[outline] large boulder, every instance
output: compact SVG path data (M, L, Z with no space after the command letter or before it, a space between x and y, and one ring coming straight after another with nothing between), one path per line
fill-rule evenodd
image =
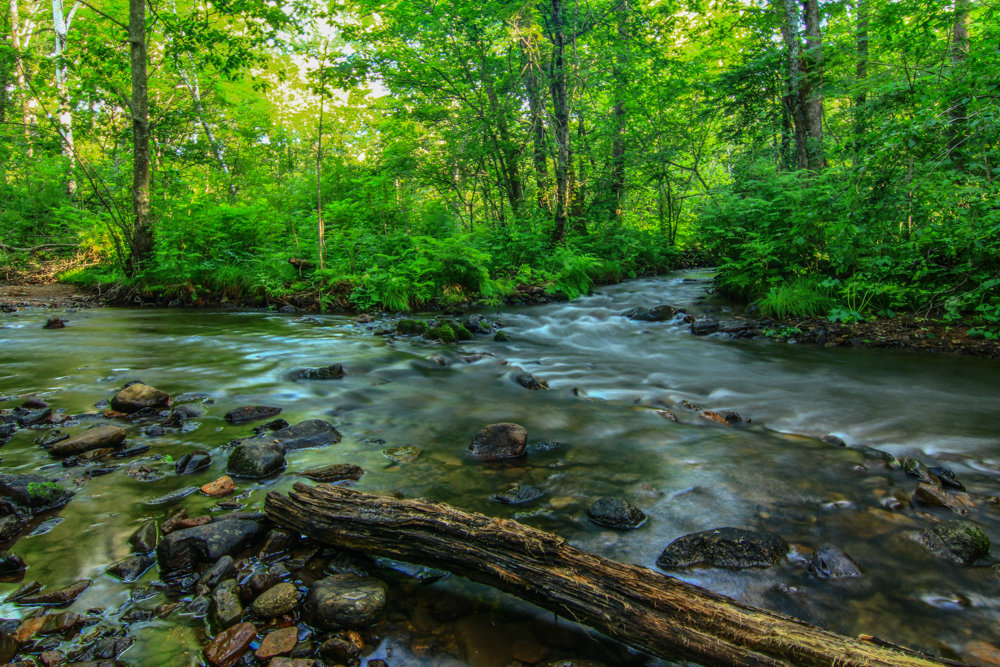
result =
M386 601L387 585L380 580L370 577L359 577L353 574L341 574L323 578L313 583L309 590L306 601L306 610L314 625L323 629L334 631L346 628L355 628L373 624L379 619Z
M164 407L170 404L170 397L167 393L140 382L136 382L128 385L117 393L112 399L110 403L111 408L116 411L130 414L146 408L157 408Z
M155 551L162 571L183 570L190 570L198 563L214 563L224 555L232 555L248 545L264 532L263 526L257 521L245 519L222 519L213 522L172 532L161 540Z
M331 423L318 419L310 419L258 437L261 440L280 444L284 451L335 444L341 441L342 436Z
M717 332L720 327L719 322L713 318L707 317L695 319L691 324L691 333L695 335L706 335Z
M979 559L988 556L990 549L990 539L980 527L970 521L962 520L949 520L936 524L928 529L921 532L917 537L917 541L927 548L934 556L957 565L969 566Z
M635 307L621 314L623 317L637 321L647 321L654 322L670 320L674 318L679 311L676 307L666 304L662 304L651 308L639 307Z
M230 454L227 464L227 471L230 476L239 478L252 479L262 479L283 470L285 466L284 447L279 443L253 439L240 443Z
M473 438L469 449L474 457L487 461L496 461L522 456L526 447L527 431L523 426L512 423L498 423L489 425L480 430Z
M646 521L646 515L640 510L628 502L618 498L610 497L603 497L596 500L587 510L588 518L595 523L602 526L618 529L633 529L638 527Z
M62 457L76 455L99 448L116 448L125 440L126 432L122 429L113 425L100 425L85 430L71 438L54 443L50 448L50 452L53 456Z
M697 567L713 567L729 569L760 568L770 567L784 556L788 550L788 544L781 538L771 534L730 527L726 527L689 534L678 538L669 544L657 560L657 564L661 569L673 570Z

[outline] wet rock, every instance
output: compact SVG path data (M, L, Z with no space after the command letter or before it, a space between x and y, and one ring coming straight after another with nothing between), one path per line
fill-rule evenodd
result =
M160 424L152 424L145 428L143 432L146 436L151 438L163 436L166 432L164 426Z
M259 558L264 561L273 560L282 555L287 554L288 550L297 542L298 535L287 530L281 529L273 529L268 532L263 545L259 554Z
M296 587L290 583L279 583L265 591L255 600L252 606L254 613L261 617L270 618L282 615L292 610L297 606L299 599L299 593Z
M20 520L16 515L9 515L0 518L0 541L6 542L11 539L21 531L27 520Z
M247 546L263 532L263 526L257 521L236 519L222 519L200 526L174 531L161 540L156 551L161 570L188 570L198 563L214 563L223 555L232 554Z
M222 477L201 487L201 492L211 497L219 497L231 494L235 491L236 485L230 476L222 476Z
M430 326L424 320L408 319L402 319L396 325L396 333L399 335L421 335L427 332Z
M509 334L502 330L495 332L493 339L496 342L509 342L510 338Z
M373 624L379 619L386 601L387 585L380 580L369 577L362 578L352 574L343 574L326 577L315 582L310 588L306 601L306 608L315 625L327 630L338 630L350 627L360 627Z
M528 373L518 373L514 378L516 383L530 390L546 390L550 388L547 381L542 378L538 378Z
M255 656L261 660L267 660L274 657L290 654L294 649L298 642L298 628L293 626L269 632L261 642L260 646L255 652Z
M737 425L751 420L746 420L736 412L732 411L721 413L709 410L704 410L699 413L699 417L705 420L728 426Z
M43 622L36 632L41 635L65 635L85 625L88 621L87 617L75 612L68 611L55 614L48 614L42 617Z
M975 507L968 494L963 492L950 492L935 484L921 482L915 491L913 497L913 501L919 504L944 507L961 516L968 514L969 510Z
M114 458L127 458L139 455L150 451L151 447L148 445L137 445L114 452Z
M719 330L720 326L718 321L709 317L705 317L694 320L691 324L691 333L695 335L706 335L717 332Z
M43 329L47 329L52 330L57 329L61 329L66 327L66 320L58 318L49 318L43 326Z
M232 576L235 572L235 563L233 557L227 554L219 558L214 565L201 574L198 580L198 585L210 590L216 588L220 582Z
M972 640L965 643L961 651L961 657L965 662L982 667L1000 667L1000 649L990 643L980 640Z
M276 657L271 659L267 666L268 667L315 667L317 664L316 660L309 658L294 658ZM369 661L368 665L371 665L371 661Z
M241 424L249 422L272 417L281 413L282 409L278 407L264 406L258 406L245 406L231 410L224 415L225 420L231 424Z
M350 631L335 635L326 641L320 646L319 651L320 655L333 661L339 664L355 662L360 653L364 647L364 643L359 633L355 631Z
M364 471L357 465L343 463L345 464L336 464L304 471L296 474L318 482L329 483L345 480L359 480Z
M53 591L36 593L25 596L18 600L18 604L25 606L32 606L51 605L56 606L67 605L73 601L91 585L92 581L88 579L78 581L64 588Z
M850 448L862 453L866 458L883 461L891 465L897 462L894 456L881 450L864 445L855 445Z
M820 579L846 578L854 578L864 576L861 568L849 555L840 548L831 544L824 544L815 553L808 566L808 570Z
M524 427L513 423L498 423L489 425L480 430L473 438L470 450L475 457L486 461L494 461L519 457L524 453L526 446L527 431Z
M37 475L0 474L0 516L13 515L22 520L63 506L73 497L73 493L44 477Z
M26 569L26 565L23 559L17 554L6 551L0 552L0 576L9 576L23 573Z
M276 431L270 434L260 436L254 440L260 440L280 444L285 452L299 449L323 446L340 442L342 436L331 423L318 419L309 419Z
M172 491L160 496L148 499L145 502L146 505L155 505L172 503L182 499L198 491L199 487L192 486L188 487L185 487Z
M152 552L157 547L158 535L157 522L154 520L148 520L129 538L128 542L131 547L132 553L141 554L147 554Z
M18 600L39 590L42 588L41 583L35 580L24 583L11 593L3 600L6 602L10 602Z
M834 446L839 447L846 447L846 442L839 436L835 434L827 434L822 437L821 441Z
M196 405L184 404L176 406L172 409L167 417L163 422L163 426L174 427L179 427L188 420L203 416L206 410Z
M919 533L916 538L918 542L928 549L932 554L941 559L957 565L969 566L979 559L988 556L990 549L990 539L978 525L966 520L948 520L937 524Z
M966 490L964 486L957 478L954 472L948 468L940 467L929 467L928 471L939 479L941 483L945 488L952 489L964 492Z
M788 544L782 539L774 535L737 528L726 527L689 534L678 538L668 545L657 560L657 565L663 569L684 569L702 566L730 569L742 569L751 567L762 568L770 567L784 556L788 550Z
M17 653L20 648L20 643L13 636L6 632L0 632L0 661L4 664L9 663Z
M19 426L24 427L45 423L50 421L52 416L52 410L48 408L33 410L24 409L19 407L14 410L14 419Z
M670 305L664 304L650 308L636 307L625 311L622 316L632 320L655 322L670 320L677 315L678 309Z
M464 326L472 333L487 335L494 332L495 327L493 323L488 320L480 314L471 314L464 323Z
M211 458L208 452L199 450L195 452L183 455L175 464L175 471L177 475L192 474L207 468L211 465Z
M232 578L221 582L213 592L211 598L211 611L214 622L218 628L225 629L239 622L243 614L243 609L237 591L237 582Z
M643 524L647 518L643 512L626 501L612 497L603 497L598 499L588 508L587 513L589 519L599 525L619 529L634 529Z
M346 373L341 363L322 367L298 369L291 372L290 378L292 381L307 380L329 380L340 379L344 377Z
M491 497L492 500L505 504L516 505L526 504L537 500L543 496L544 492L534 487L528 485L514 484Z
M110 406L114 411L131 414L146 408L161 408L170 405L170 398L168 394L143 383L132 383L121 390L111 399Z
M126 583L131 583L138 580L156 561L152 556L146 555L137 555L119 561L110 566L105 572L121 580Z
M423 451L420 447L409 445L382 449L382 455L396 463L406 463L411 462L418 458Z
M254 439L243 443L234 448L230 454L227 464L227 471L231 477L250 479L262 479L285 469L284 447L280 444L272 442L258 441Z
M257 435L261 435L273 431L277 431L289 426L289 424L286 420L279 418L258 426L253 427L253 432Z
M220 632L204 649L204 655L208 663L213 667L230 667L237 662L255 638L257 633L256 627L252 623L244 622Z

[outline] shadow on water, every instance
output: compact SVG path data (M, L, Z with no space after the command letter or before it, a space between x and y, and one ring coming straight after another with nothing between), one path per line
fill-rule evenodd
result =
M904 504L897 512L887 508L886 498L911 496L917 481L869 454L820 442L822 434L951 467L977 503L969 516L1000 540L1000 511L987 500L998 492L1000 441L995 421L1000 364L983 360L820 348L692 336L677 322L634 322L619 315L631 306L670 303L696 309L725 308L704 298L706 273L686 273L614 286L572 302L488 314L503 320L512 341L498 344L485 337L456 347L380 336L344 317L191 311L90 310L66 315L70 326L58 332L40 329L49 312L25 312L5 317L0 348L0 395L16 397L0 405L13 408L26 393L40 396L68 414L84 412L134 378L171 393L205 392L211 401L193 429L150 439L131 428L128 441L149 443L151 451L110 474L84 480L82 468L63 469L32 442L40 433L22 430L1 450L4 472L44 471L79 489L49 532L21 538L12 549L29 563L28 577L54 588L85 577L96 581L70 609L104 608L111 618L136 604L149 609L167 600L162 591L139 603L130 602L130 590L157 583L156 567L130 587L102 574L107 565L128 555L127 537L147 518L161 519L177 505L193 516L216 511L216 501L194 494L172 505L148 505L147 499L224 475L228 441L249 435L251 426L230 426L222 418L227 409L248 404L279 405L286 420L327 418L345 435L339 445L291 452L285 474L262 483L239 484L246 509L260 509L268 490L289 491L299 471L331 463L352 462L366 470L355 488L431 498L558 533L585 550L651 567L666 544L687 532L732 525L778 533L794 546L788 559L767 571L696 570L679 575L687 581L851 635L865 633L933 652L953 654L973 638L1000 644L1000 580L991 567L958 568L933 559L909 537L948 511ZM384 633L372 656L394 664L505 666L516 658L592 657L608 664L656 664L566 623L512 598L450 576L427 585L397 576ZM131 626L138 642L122 659L148 665L198 664L205 635L204 619L176 615ZM554 449L531 449L525 459L510 465L484 464L466 456L470 437L485 423L516 421L527 428L530 442L559 442ZM611 494L641 507L650 520L635 532L617 532L589 523L585 510L595 498ZM865 577L845 582L819 581L804 566L812 550L827 542L841 546L863 566ZM490 497L512 483L535 485L546 494L530 506L507 506ZM341 362L349 373L337 382L292 382L291 370ZM201 449L213 455L209 469L180 477L164 459ZM721 412L734 409L753 423L739 428L710 424L684 403ZM383 455L384 448L417 445L423 453L411 462L395 463ZM546 379L549 391L528 391L513 379L521 371ZM140 464L164 474L147 483L125 472ZM21 618L27 610L8 603L0 606L0 617ZM496 355L465 361L473 351ZM1 596L17 584L0 584Z

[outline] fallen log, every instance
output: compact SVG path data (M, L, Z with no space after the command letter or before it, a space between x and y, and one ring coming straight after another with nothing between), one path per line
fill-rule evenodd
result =
M368 494L327 484L313 486L297 482L291 494L268 493L265 508L270 520L327 544L419 564L438 567L497 588L596 629L624 643L669 660L692 660L704 665L763 666L792 665L815 666L920 667L960 664L895 646L868 635L854 640L785 616L743 604L647 568L617 562L573 548L562 538L512 521L490 517L422 499L404 500Z

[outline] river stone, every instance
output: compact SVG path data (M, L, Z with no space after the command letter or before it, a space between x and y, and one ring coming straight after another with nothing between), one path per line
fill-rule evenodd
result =
M271 417L281 413L282 409L278 407L264 406L244 406L232 410L226 413L224 419L231 424L241 424Z
M947 520L935 525L928 529L920 532L917 537L917 541L928 549L932 554L941 559L957 565L971 566L976 560L988 556L990 549L990 539L978 525L966 520Z
M931 467L927 469L938 478L944 487L964 492L966 490L964 486L957 478L954 472L950 469L942 467Z
M328 422L318 419L309 419L281 429L269 434L260 436L257 439L280 444L284 451L288 451L339 443L342 437L335 427Z
M26 606L47 605L68 605L90 586L92 582L91 580L80 580L66 587L55 591L35 593L24 597L18 600L18 604Z
M232 477L252 479L262 479L283 470L285 466L284 448L280 444L269 442L250 440L243 443L234 448L230 454L227 464L227 472Z
M949 492L940 485L920 482L915 491L912 499L915 503L924 505L945 507L960 516L966 515L975 505L967 493L957 491Z
M719 322L712 318L706 317L697 319L691 323L691 333L695 335L707 335L718 331L720 327Z
M116 448L126 439L126 431L114 425L102 425L87 429L68 439L55 443L51 446L50 453L55 456L62 457L80 454L95 449L108 447Z
M643 524L647 518L643 512L626 501L612 497L603 497L598 499L588 508L587 513L589 519L596 524L607 527L619 529L634 529Z
M742 569L751 567L762 568L770 567L784 556L788 550L788 545L783 539L771 534L730 527L725 527L689 534L678 538L669 544L657 560L657 565L663 569L683 569L702 566L732 569Z
M220 583L233 575L235 571L235 562L231 555L223 555L218 561L203 573L198 580L198 585L210 590L219 585Z
M423 450L419 447L410 445L382 449L383 456L396 463L405 463L412 462L420 456Z
M536 377L526 372L515 375L514 380L520 385L530 390L545 390L549 389L549 385L545 379Z
M251 642L255 639L257 632L256 628L252 623L244 622L220 632L204 649L204 654L207 661L212 667L232 667L250 646Z
M363 473L363 469L356 465L343 463L307 470L296 474L318 482L328 483L345 480L358 480Z
M526 445L527 431L523 426L512 423L499 423L486 426L473 437L470 449L473 456L486 461L494 461L518 457L524 453Z
M158 539L158 529L156 520L148 520L129 538L128 542L131 547L132 553L141 554L151 553L156 548Z
M130 414L145 408L160 408L169 405L170 399L169 394L142 383L133 383L120 390L111 400L110 405L114 411Z
M198 491L200 487L190 486L174 490L163 495L145 500L145 504L150 505L168 504L182 499Z
M175 464L175 471L177 475L192 474L201 471L211 465L211 456L205 451L201 450L183 455Z
M15 408L14 417L17 424L23 427L30 426L50 421L52 414L51 408L46 408L33 410L29 410L21 408Z
M0 474L0 516L13 515L22 518L36 515L63 506L73 497L73 493L54 483L48 478L37 475Z
M291 653L294 649L298 642L298 629L295 625L270 632L261 642L260 646L255 652L255 656L261 660L267 660L274 657Z
M228 579L219 583L212 594L210 610L214 621L219 628L224 629L238 623L244 613L237 591L237 583L235 579Z
M293 371L290 376L291 381L306 380L331 380L343 378L346 373L342 364L338 363L323 367L298 369Z
M383 581L370 577L359 577L353 574L341 574L327 577L312 583L306 601L306 608L315 625L326 630L337 630L345 628L367 626L375 623L379 618L386 602L387 586Z
M941 484L940 479L930 471L928 467L920 461L911 457L904 457L898 460L901 467L907 475L917 478L923 483L934 485L936 486Z
M676 315L678 311L674 306L663 304L650 308L636 307L622 313L622 316L637 321L663 321L673 319Z
M131 583L138 580L156 561L152 556L146 555L136 555L116 562L105 571L109 574L119 579L125 583Z
M544 492L530 485L515 484L490 497L494 501L506 504L515 505L526 504L537 500L543 496Z
M249 544L263 532L263 526L257 521L237 519L221 519L210 523L172 532L160 541L156 551L161 570L167 571L191 569L196 563L215 563L222 555L235 553Z
M864 576L860 566L845 552L841 548L831 544L824 544L815 553L808 566L808 570L820 579L843 578L854 578Z
M17 554L6 551L0 552L0 576L8 576L18 574L26 570L26 565L23 559Z
M253 602L252 609L256 615L266 618L276 617L288 612L295 608L299 600L299 593L295 585L288 583L279 583L265 591Z
M205 484L200 488L201 492L210 497L219 497L227 495L235 491L236 485L232 478L226 475L212 482Z

